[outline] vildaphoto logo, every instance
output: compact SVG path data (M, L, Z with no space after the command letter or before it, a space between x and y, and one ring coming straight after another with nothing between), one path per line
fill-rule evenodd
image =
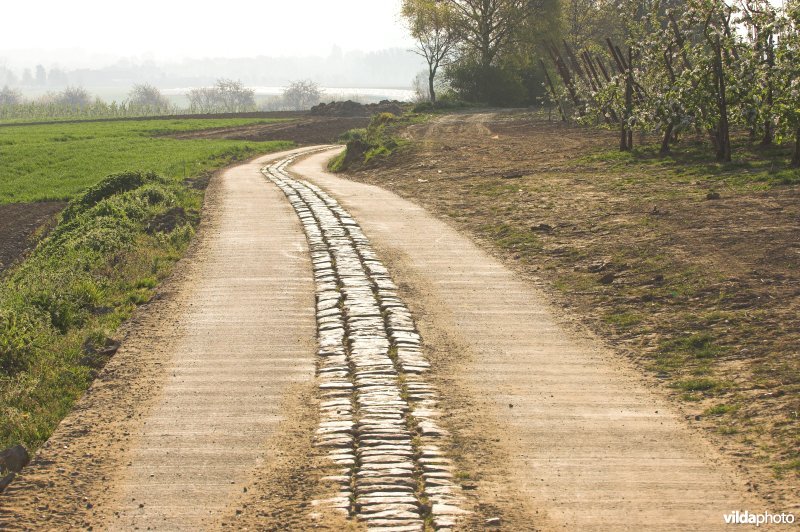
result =
M795 516L790 513L772 513L768 512L756 513L752 513L748 511L734 511L723 515L726 524L743 524L759 526L769 524L793 524L795 521Z

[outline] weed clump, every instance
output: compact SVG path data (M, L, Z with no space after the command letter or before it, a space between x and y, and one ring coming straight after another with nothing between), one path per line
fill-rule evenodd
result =
M392 154L396 149L402 145L402 141L393 135L395 129L404 120L393 114L386 111L373 116L367 128L350 130L342 135L339 140L346 144L346 150L330 162L329 169L335 172L343 171L367 165L376 157L384 157Z

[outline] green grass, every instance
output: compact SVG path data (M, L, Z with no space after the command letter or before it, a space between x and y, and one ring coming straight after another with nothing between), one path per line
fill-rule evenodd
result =
M492 239L505 249L524 254L542 250L541 240L530 229L503 222L495 224L488 224L482 225L479 229L481 233Z
M709 333L700 333L671 340L664 343L662 350L666 352L675 352L684 354L696 359L712 359L724 352L723 348L714 344L715 339Z
M711 378L693 378L682 380L674 384L674 387L686 392L711 392L721 388L723 384Z
M719 404L709 408L705 412L706 415L720 416L729 413L737 411L737 406L726 404Z
M112 173L131 171L151 171L168 178L179 178L195 176L256 154L292 146L290 142L259 142L199 139L193 140L180 140L163 136L168 134L221 127L228 127L269 122L263 119L177 119L169 120L125 121L0 127L0 203L11 203L68 199Z
M613 148L606 148L576 159L578 165L593 165L602 164L621 172L633 172L628 179L620 179L618 186L623 187L648 181L668 179L676 183L693 183L708 187L704 192L716 191L724 196L726 192L767 190L775 187L800 183L800 170L789 168L791 150L789 146L775 146L765 147L752 143L743 134L732 137L733 148L732 163L716 163L706 143L693 139L688 139L675 145L671 154L662 157L658 152L658 146L653 144L640 146L629 152L622 152Z

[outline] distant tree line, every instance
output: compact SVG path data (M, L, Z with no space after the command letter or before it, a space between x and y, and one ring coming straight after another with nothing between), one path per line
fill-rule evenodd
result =
M19 90L4 86L0 91L0 119L33 120L59 119L104 118L155 116L174 114L181 111L174 105L156 88L147 84L136 84L131 90L127 99L121 102L107 102L91 94L85 88L69 86L58 92L51 92L34 99L26 99Z
M228 79L220 79L211 87L192 89L187 93L188 107L182 108L174 104L157 88L149 84L138 84L133 86L125 100L108 102L94 96L82 87L68 87L58 92L51 92L34 99L26 99L19 90L6 86L0 89L0 119L37 120L68 118L102 118L159 116L183 114L241 113L262 110L307 110L321 101L324 92L317 83L310 80L292 81L280 95L260 104L256 100L254 90L246 87L242 82Z

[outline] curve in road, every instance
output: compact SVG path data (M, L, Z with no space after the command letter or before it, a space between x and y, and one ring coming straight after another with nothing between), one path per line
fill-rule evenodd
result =
M723 514L738 508L760 508L725 461L684 424L661 397L650 391L632 368L592 338L579 338L562 325L543 295L458 232L415 205L386 190L334 176L323 170L333 151L308 157L294 166L292 170L335 197L359 223L397 282L411 286L416 296L415 306L424 338L449 337L459 346L456 381L480 404L499 444L510 459L513 495L527 502L538 528L578 530L634 530L724 529Z

